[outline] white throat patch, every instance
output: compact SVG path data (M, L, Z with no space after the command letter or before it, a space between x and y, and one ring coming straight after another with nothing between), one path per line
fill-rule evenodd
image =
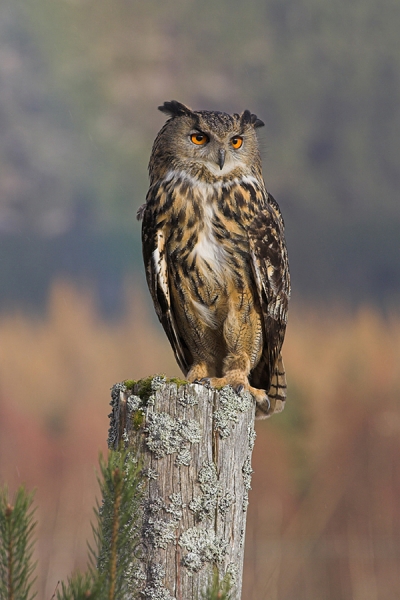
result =
M231 161L224 164L223 168L221 170L218 165L213 162L208 162L204 163L206 168L210 171L211 174L217 177L221 177L226 175L233 171L233 170L238 166L231 162Z

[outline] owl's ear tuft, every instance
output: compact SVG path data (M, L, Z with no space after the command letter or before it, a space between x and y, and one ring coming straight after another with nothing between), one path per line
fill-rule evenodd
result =
M263 127L265 124L262 120L257 117L257 115L253 114L251 114L251 122L254 128L256 128Z
M249 110L246 110L242 113L241 117L241 121L242 127L251 123L251 114Z
M158 110L172 117L187 115L192 114L191 110L183 104L175 100L167 101L162 105L158 107Z
M242 113L241 118L241 122L243 126L251 124L254 128L258 128L264 126L264 122L255 115L248 110L246 110Z

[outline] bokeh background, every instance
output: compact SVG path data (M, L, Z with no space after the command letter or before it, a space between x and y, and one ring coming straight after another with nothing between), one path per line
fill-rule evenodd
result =
M144 200L151 143L165 119L155 108L165 100L177 99L193 107L239 112L248 107L266 122L260 134L266 185L280 203L285 218L293 287L289 327L283 353L290 383L286 411L258 425L248 523L243 598L251 600L392 600L400 597L400 201L400 3L396 0L145 0L2 0L0 7L0 480L14 490L21 482L36 490L37 518L38 598L50 600L58 581L86 564L86 541L91 539L90 522L97 489L95 470L99 450L106 451L109 389L116 381L162 372L179 375L172 353L156 320L144 280L136 209Z

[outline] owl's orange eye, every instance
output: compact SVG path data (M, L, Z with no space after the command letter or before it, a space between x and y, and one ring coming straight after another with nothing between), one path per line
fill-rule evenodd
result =
M199 132L200 133L195 133L191 134L190 138L192 142L193 143L197 145L205 145L209 140L208 136L204 134Z
M243 142L243 138L239 136L236 136L231 139L231 144L234 149L238 149L242 146Z

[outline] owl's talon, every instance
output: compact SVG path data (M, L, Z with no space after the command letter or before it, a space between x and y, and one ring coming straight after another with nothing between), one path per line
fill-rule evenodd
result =
M271 410L271 403L267 394L266 393L263 399L263 404L266 404L266 410L264 411L266 415L269 415Z
M238 384L240 385L236 386L235 390L237 394L240 394L244 389L244 385L242 384Z
M208 377L204 377L199 380L199 384L200 383L204 385L211 385L211 379Z
M256 397L256 419L262 419L270 417L275 411L271 404L268 396L265 392L262 397Z

